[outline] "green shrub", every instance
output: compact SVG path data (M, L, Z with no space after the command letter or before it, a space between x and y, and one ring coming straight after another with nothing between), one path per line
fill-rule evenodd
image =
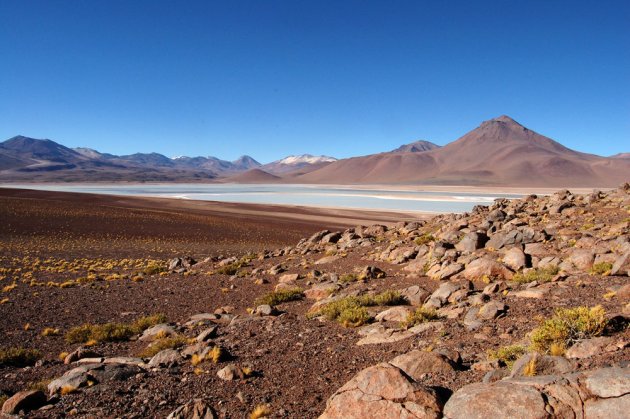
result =
M601 262L593 265L591 269L591 273L595 275L609 275L612 270L613 266L613 264L608 262Z
M158 339L151 343L139 356L148 358L152 357L161 351L167 349L175 349L183 346L187 343L187 339L182 336L172 336Z
M552 280L554 276L558 274L559 269L556 265L552 265L547 267L541 268L532 269L525 273L520 272L516 273L513 277L513 281L519 283L527 283L535 281L543 283L544 282L548 282Z
M418 307L415 311L409 314L407 318L402 324L402 326L408 328L423 323L439 319L440 317L436 311L432 309L428 309L423 307Z
M515 361L527 353L527 349L523 346L519 345L512 345L508 346L502 347L494 351L488 351L488 357L491 359L495 359L501 362L511 369Z
M570 309L558 309L552 318L544 321L540 326L532 331L531 335L532 349L544 353L549 353L553 345L557 348L561 347L568 348L577 340L601 335L607 324L606 314L604 309L600 306L590 307L578 307Z
M41 357L40 351L33 349L29 349L14 347L4 349L0 349L0 366L7 366L22 367L34 365Z
M308 315L309 317L324 316L329 320L333 321L337 321L346 327L357 327L368 322L370 319L369 313L365 307L372 306L400 305L406 303L405 298L396 291L387 290L375 295L350 296L330 302L315 312Z
M271 292L257 299L255 303L257 305L267 305L274 306L286 302L298 300L302 299L304 296L303 289L298 288L291 289Z
M422 245L430 243L430 242L435 241L435 237L430 233L426 233L421 236L417 237L414 241L415 244L419 246Z
M157 324L165 322L166 318L163 314L157 314L152 316L142 317L131 324L117 323L111 323L92 325L94 324L85 324L71 329L66 333L65 338L68 343L85 343L90 341L99 342L104 342L125 341L151 327Z

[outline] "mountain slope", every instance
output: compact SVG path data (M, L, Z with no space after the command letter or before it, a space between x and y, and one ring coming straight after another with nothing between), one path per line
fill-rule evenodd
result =
M336 158L328 156L316 156L309 154L305 154L301 155L291 155L279 160L264 165L260 168L267 172L283 176L290 173L301 172L299 173L303 174L320 168L338 160Z
M628 179L630 172L630 163L625 159L611 159L574 151L523 126L507 116L502 116L483 123L478 127L446 146L419 153L385 153L337 161L323 168L296 178L297 181L322 183L395 183L528 186L551 187L578 186L614 186Z
M420 140L407 144L403 145L391 151L391 153L410 152L422 152L432 150L440 147L440 146L428 141Z

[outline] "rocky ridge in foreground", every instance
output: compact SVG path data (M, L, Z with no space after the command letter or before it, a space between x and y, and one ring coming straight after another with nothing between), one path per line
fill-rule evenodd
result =
M68 414L93 415L195 417L303 417L339 418L390 417L421 418L518 417L622 417L630 406L630 330L630 184L614 190L577 196L565 190L549 196L497 201L489 207L477 207L468 214L439 215L427 221L407 222L392 226L361 226L338 232L321 231L291 247L237 258L210 257L198 263L191 257L174 258L167 267L169 278L207 274L230 283L226 295L255 287L268 292L250 296L246 303L225 306L171 323L158 319L142 330L133 330L133 348L104 342L88 347L79 339L61 365L49 360L51 371L63 372L46 385L46 391L26 390L11 396L2 407L5 413L29 412L35 417L62 416ZM132 352L144 346L142 355ZM32 368L47 368L45 363Z

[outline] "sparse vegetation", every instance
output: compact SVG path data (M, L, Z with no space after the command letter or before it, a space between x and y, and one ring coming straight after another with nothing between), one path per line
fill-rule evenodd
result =
M515 361L525 354L527 350L524 346L520 345L511 345L502 347L494 351L488 351L488 358L497 360L511 369Z
M228 275L230 276L235 275L239 272L240 269L248 265L252 258L252 256L246 256L236 261L217 268L216 272L217 274Z
M547 267L541 268L531 269L525 273L519 272L515 274L512 280L518 283L529 283L535 281L542 283L551 281L555 275L559 274L559 269L556 265L552 265Z
M222 348L218 346L214 346L213 348L209 350L207 354L203 355L195 354L194 353L191 359L191 363L194 367L206 361L210 361L216 364L221 361L221 359L225 357L226 353Z
M181 347L186 344L187 340L184 336L171 336L169 337L163 337L155 340L146 348L141 352L140 356L148 358L152 357L161 351L167 349L175 349Z
M257 299L256 302L257 305L267 305L274 306L286 302L298 300L302 299L304 296L303 290L300 288L291 289L271 292Z
M12 348L0 349L0 366L9 366L22 367L34 365L41 357L41 352L35 349L30 349L14 347L10 347Z
M527 377L531 377L536 375L537 373L537 358L535 357L531 357L531 358L525 366L523 370L523 375Z
M42 331L41 335L44 336L57 336L60 334L60 330L57 328L46 328Z
M415 244L419 246L422 245L430 243L430 242L435 241L435 237L430 233L426 233L421 236L417 237L414 241Z
M552 318L544 321L540 326L532 331L531 335L532 349L542 353L550 353L553 346L554 352L558 352L571 346L576 340L598 336L602 334L607 324L606 314L604 309L600 306L593 307L579 307L568 309L558 309Z
M608 262L601 262L593 265L590 272L595 275L601 275L605 276L609 275L612 270L613 266L613 264Z
M117 323L109 323L97 325L85 324L71 329L66 333L65 338L68 343L91 343L121 341L129 340L133 336L138 334L150 327L165 321L165 316L161 314L151 315L153 316L142 317L131 324Z
M352 273L347 273L349 274L344 274L340 276L339 281L341 283L348 283L357 281L358 279L357 275Z
M335 320L345 327L357 327L367 323L370 319L370 315L365 307L379 305L384 306L405 304L406 300L397 291L387 290L378 294L372 295L364 295L356 297L352 296L343 298L329 303L317 311L308 315L309 317L324 316L329 320L333 321Z
M427 309L423 307L419 307L413 312L408 315L407 319L403 322L401 326L408 328L423 323L436 320L440 318L440 317L436 311L431 309Z
M271 412L270 408L266 405L259 405L255 407L255 409L250 413L249 418L252 419L260 419L268 416L272 413Z

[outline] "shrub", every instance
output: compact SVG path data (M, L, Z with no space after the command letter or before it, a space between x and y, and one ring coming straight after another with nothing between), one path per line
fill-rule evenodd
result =
M535 281L540 282L548 282L552 280L555 275L559 273L559 269L556 265L552 265L547 267L541 268L532 269L525 273L519 272L514 275L513 281L519 283L527 283Z
M423 307L419 307L413 312L409 314L407 318L402 324L402 326L408 328L423 323L439 319L440 317L436 311L432 309L427 309Z
M357 275L352 273L342 275L339 279L340 284L341 283L345 283L354 282L358 280L358 279Z
M527 351L525 347L520 345L511 345L500 348L495 351L489 351L487 356L491 359L495 359L506 365L507 367L511 369L515 361L525 354Z
M303 289L298 288L291 289L271 292L257 299L255 303L258 305L267 305L274 306L286 302L298 300L302 299L304 296Z
M175 349L180 347L186 344L187 340L184 336L171 336L157 339L149 346L143 350L140 356L149 358L152 357L161 351L167 349Z
M613 264L608 262L601 262L593 265L591 269L591 273L597 275L605 275L603 276L609 275L612 270L613 266Z
M142 272L146 275L153 275L162 273L167 271L167 268L165 266L161 266L154 264L150 264L144 268Z
M251 258L248 256L242 258L237 261L230 263L220 267L216 271L216 273L226 275L235 275L241 268L245 266L250 262Z
M34 365L41 357L40 351L33 349L29 349L14 347L4 349L0 349L0 366L9 366L22 367Z
M94 342L92 343L104 342L123 341L128 340L133 336L138 334L150 327L164 322L166 318L162 313L137 319L133 324L115 323L109 323L97 325L85 324L71 329L66 333L65 338L68 343L81 343Z
M44 336L57 336L60 334L60 330L56 328L46 328L42 331L41 335Z
M270 408L266 405L259 405L255 407L255 409L250 413L249 418L252 419L260 419L268 416L272 413L271 412Z
M222 348L218 346L214 346L208 353L204 355L194 354L191 359L191 365L196 366L207 360L211 361L216 364L223 358L225 357L226 353L222 349Z
M433 235L429 233L426 233L421 236L417 237L414 241L415 244L420 246L421 245L427 244L433 241L435 241L435 239Z
M346 327L357 327L368 322L370 318L368 311L364 307L382 305L391 305L406 304L405 298L396 291L387 290L375 295L363 295L358 297L350 296L328 303L316 312L308 314L310 318L321 315L325 316L328 320L337 321Z
M552 318L544 321L540 326L532 331L531 335L532 349L544 353L550 353L552 345L556 345L554 351L558 351L559 347L564 348L568 348L577 340L601 335L607 324L607 320L605 316L605 310L600 306L596 306L591 308L585 307L578 307L570 309L558 309Z

